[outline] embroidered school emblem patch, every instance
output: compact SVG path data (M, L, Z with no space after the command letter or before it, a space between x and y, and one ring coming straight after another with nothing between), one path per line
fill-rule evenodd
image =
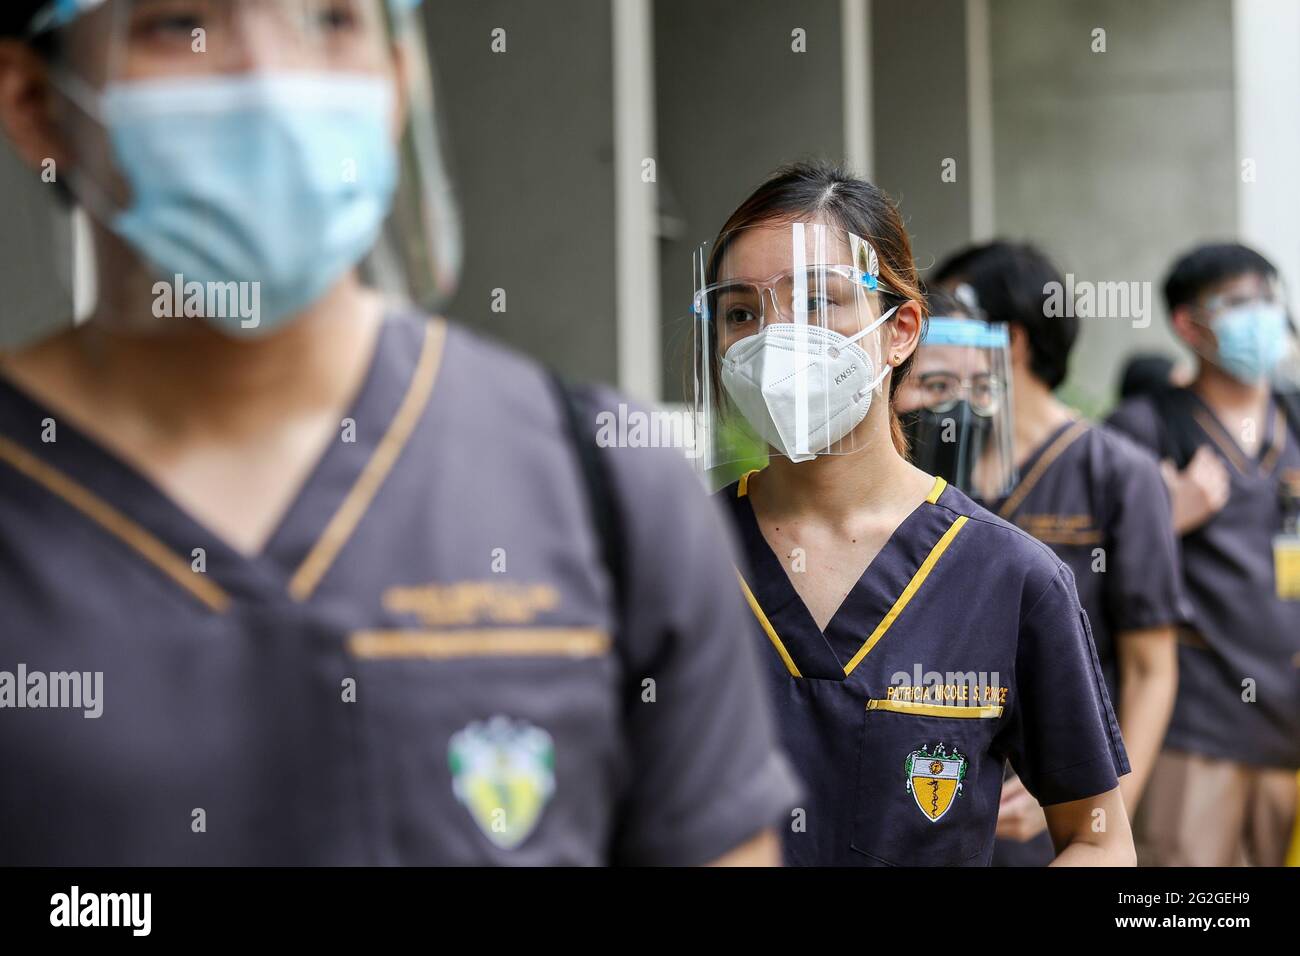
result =
M932 753L927 746L910 753L906 759L906 789L913 794L917 805L932 823L942 818L961 794L968 763L967 758L954 749L946 754L941 742Z
M455 797L466 807L474 821L489 840L502 849L514 849L524 842L536 827L545 807L555 790L554 745L550 733L525 721L496 716L487 721L472 723L453 735L450 741L448 755Z

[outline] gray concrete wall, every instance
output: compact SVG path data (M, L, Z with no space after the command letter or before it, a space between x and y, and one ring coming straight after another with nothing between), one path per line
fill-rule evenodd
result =
M1203 239L1236 234L1238 169L1234 138L1231 0L990 0L997 233L1039 241L1081 280L1158 282L1175 252ZM449 314L581 378L611 379L617 367L611 22L609 0L464 0L426 4L450 150L466 227L465 272ZM662 217L661 266L665 399L680 398L681 348L688 338L691 254L755 184L779 164L811 155L840 159L845 151L840 0L655 0L657 171ZM963 0L872 0L873 178L901 201L922 269L969 237L971 208L966 91L966 7ZM6 213L0 229L0 327L12 339L70 319L67 238L45 204L45 193L0 143L0 189ZM1159 308L1149 329L1118 328L1113 320L1087 320L1066 396L1092 411L1107 401L1122 356L1137 347L1172 347ZM957 183L942 183L939 164L948 156L957 160ZM508 52L491 53L490 31L506 28ZM1089 51L1094 27L1107 29L1107 53ZM791 30L807 33L808 53L791 52ZM491 312L492 291L506 289L507 312Z
M681 399L683 350L690 346L689 304L692 293L691 255L700 242L712 239L730 212L773 170L784 163L811 157L841 158L844 150L841 69L840 3L836 0L810 0L796 4L783 0L657 0L655 7L656 91L659 151L658 174L665 229L661 257L665 399ZM797 27L806 31L807 53L792 52L792 33Z
M454 318L523 350L576 378L610 380L616 371L615 283L611 24L609 0L547 0L543 3L521 3L516 0L475 0L471 2L427 3L431 46L440 83L451 160L465 224L465 265L460 290L447 311ZM507 53L491 52L492 29L506 29ZM493 289L506 289L507 312L491 311Z
M616 368L614 221L612 158L611 20L608 0L549 0L545 3L479 0L427 4L431 41L454 174L466 226L465 268L459 293L446 311L467 325L528 352L577 378L611 379ZM5 215L0 229L0 345L13 344L37 331L70 322L72 309L67 229L47 201L49 190L20 168L6 145L0 144L0 187ZM491 53L491 30L506 29L507 52ZM506 313L491 312L493 289L506 290Z
M991 0L997 233L1039 241L1066 271L1088 281L1147 281L1159 302L1159 284L1174 255L1200 241L1235 235L1237 170L1234 142L1231 0L1056 0ZM1091 412L1108 404L1123 356L1140 348L1174 349L1162 306L1157 305L1150 328L1140 331L1121 319L1085 319L1065 396ZM1093 28L1106 29L1106 53L1090 52Z
M71 239L70 217L54 197L54 185L41 182L39 176L21 163L4 138L0 136L0 251L0 348L13 347L60 326L71 324L73 313Z
M874 108L873 138L875 143L874 181L898 201L911 237L915 259L923 272L945 253L969 239L971 227L971 189L967 95L966 21L964 0L873 0L871 61ZM955 160L956 182L944 182L941 175L945 158Z

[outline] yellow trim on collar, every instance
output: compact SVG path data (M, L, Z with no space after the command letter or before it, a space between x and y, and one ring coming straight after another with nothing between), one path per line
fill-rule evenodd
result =
M215 613L226 613L231 603L230 595L204 574L195 572L190 562L174 552L155 535L69 476L7 438L0 436L0 461L44 488L121 542Z
M1066 429L1042 454L1029 473L1010 494L999 511L998 516L1009 521L1047 470L1061 454L1088 431L1089 426L1087 422L1079 421Z
M447 329L445 321L439 319L430 323L426 330L420 356L402 402L377 446L350 490L309 552L290 579L288 590L293 599L301 602L310 598L364 517L392 470L425 411L440 369Z
M802 676L786 648L739 571L737 570L737 579L751 610L787 668L792 677L801 678Z
M931 551L897 600L864 644L844 668L845 676L849 675L881 639L900 615L923 584L939 560L968 521L966 515L957 518Z

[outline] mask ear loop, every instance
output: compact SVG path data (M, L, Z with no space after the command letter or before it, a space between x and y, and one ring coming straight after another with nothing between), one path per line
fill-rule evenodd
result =
M845 347L853 344L859 339L878 328L892 316L900 306L895 306L885 313L871 325L852 336L845 339L844 344ZM840 347L832 345L828 348L828 355L832 358L838 358L840 353Z
M879 375L852 396L852 401L856 404L875 390L892 370L892 366L887 363L883 363L883 368ZM854 335L845 339L844 347L852 345L858 340L881 326L898 310L899 306L895 306L883 314L873 323ZM833 345L828 348L828 355L832 358L838 358L841 348Z

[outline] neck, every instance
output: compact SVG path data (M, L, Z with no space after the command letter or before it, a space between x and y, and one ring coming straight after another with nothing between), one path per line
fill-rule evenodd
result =
M1207 362L1202 361L1190 388L1212 409L1219 411L1232 411L1255 408L1268 401L1269 385L1267 381L1255 383L1243 383Z
M201 426L209 430L234 431L263 424L269 411L286 417L345 401L361 380L378 331L382 308L377 295L365 290L350 276L285 328L256 339L239 339L224 335L196 319L167 334L141 334L116 327L112 322L93 320L73 334L76 368L88 387L103 395L106 404L138 411L164 430Z
M1013 451L1017 461L1022 461L1036 450L1054 431L1075 417L1067 406L1061 402L1041 380L1025 371L1018 369L1014 375L1013 426Z
M838 455L823 455L807 462L795 463L782 456L774 455L757 484L761 489L761 499L770 512L796 513L813 511L834 521L867 511L888 511L903 505L912 506L920 472L902 458L894 447L886 431L879 434L864 448L854 453Z

